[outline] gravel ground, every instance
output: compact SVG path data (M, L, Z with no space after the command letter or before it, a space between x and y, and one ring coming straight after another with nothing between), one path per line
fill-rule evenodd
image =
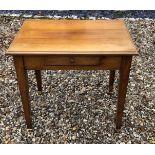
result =
M35 16L57 16L62 17L62 16L66 18L66 17L73 18L71 17L84 18L95 17L99 18L103 17L112 18L148 18L155 19L155 10L123 10L125 11L117 10L118 11L114 10L0 10L0 14L12 15L25 16L30 16L28 17Z
M19 91L17 84L15 70L12 57L4 55L11 42L15 34L18 30L25 19L24 18L10 17L0 17L0 143L97 143L95 144L104 143L155 143L155 51L153 41L153 29L155 20L129 19L124 19L137 46L140 50L140 56L133 58L132 66L124 114L123 123L123 128L119 131L115 131L115 126L114 121L116 108L118 81L118 71L115 82L113 94L111 96L107 94L108 90L108 81L109 71L42 71L43 77L43 93L39 94L37 91L36 82L34 74L34 71L28 71L30 89L32 116L34 126L34 130L27 130L26 128Z

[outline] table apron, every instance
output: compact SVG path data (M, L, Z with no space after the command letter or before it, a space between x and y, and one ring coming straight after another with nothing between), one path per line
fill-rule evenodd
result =
M120 67L122 57L120 56L22 56L24 64L24 68L28 70L118 70Z

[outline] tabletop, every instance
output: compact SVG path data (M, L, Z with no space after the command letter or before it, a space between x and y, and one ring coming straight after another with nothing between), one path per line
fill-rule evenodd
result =
M120 20L54 20L34 19L30 19L25 21L19 31L16 35L6 54L17 55L23 54L25 55L29 54L33 55L38 54L88 54L97 55L95 54L104 55L138 55L137 50L132 40L124 21Z

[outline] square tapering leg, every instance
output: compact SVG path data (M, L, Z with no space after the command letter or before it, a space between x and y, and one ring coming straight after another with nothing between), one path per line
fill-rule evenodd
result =
M122 57L122 59L120 69L120 80L119 85L118 100L117 107L116 122L116 128L119 129L121 128L122 124L122 120L124 107L126 95L128 82L129 78L130 68L131 66L132 56L126 56Z
M42 91L42 85L41 72L40 70L35 70L36 79L37 83L38 91Z
M21 96L23 107L25 117L27 126L27 128L31 129L32 128L31 117L31 112L29 102L29 94L28 85L27 70L25 70L22 56L14 56L14 61L17 77L19 88Z

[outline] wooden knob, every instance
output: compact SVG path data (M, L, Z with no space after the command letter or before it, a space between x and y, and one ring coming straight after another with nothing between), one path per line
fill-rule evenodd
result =
M75 63L75 59L74 58L70 58L70 63Z

